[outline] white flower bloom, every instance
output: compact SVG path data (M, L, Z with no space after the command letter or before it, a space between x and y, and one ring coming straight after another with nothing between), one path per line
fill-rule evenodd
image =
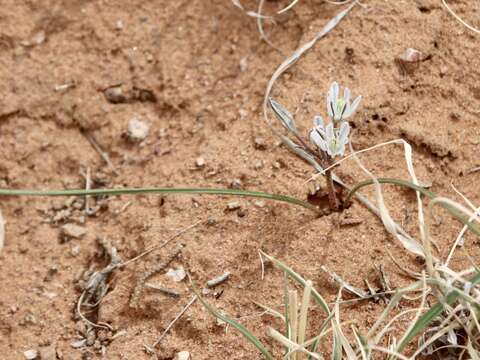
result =
M314 128L310 132L310 141L320 149L325 152L331 157L339 156L343 156L345 152L345 147L349 141L350 125L346 122L342 122L339 129L334 128L333 123L330 123L325 126L323 119L319 116L314 117Z
M333 82L330 87L327 97L327 108L328 114L334 121L338 122L346 119L352 116L356 110L362 98L363 97L359 96L350 104L350 90L347 88L344 89L344 93L343 97L339 97L339 86L337 82Z

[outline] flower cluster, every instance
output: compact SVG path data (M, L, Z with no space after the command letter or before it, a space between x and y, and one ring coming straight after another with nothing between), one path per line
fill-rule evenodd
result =
M343 98L339 96L339 87L337 83L333 82L330 87L327 97L327 112L332 121L326 124L321 116L314 116L314 126L310 133L310 141L314 144L321 150L328 154L332 158L338 156L342 156L345 152L345 148L349 141L350 127L349 123L345 120L353 115L361 100L361 96L358 96L351 104L350 99L350 91L347 87L344 90Z

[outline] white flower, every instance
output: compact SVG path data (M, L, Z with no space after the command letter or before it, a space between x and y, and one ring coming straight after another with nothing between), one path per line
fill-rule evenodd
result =
M330 123L325 126L323 119L319 116L314 116L314 128L310 132L310 141L320 149L328 154L330 157L341 156L345 153L345 147L349 141L350 125L346 122L342 122L339 129L334 128L333 123Z
M344 96L339 98L339 86L337 82L333 82L330 87L327 98L327 108L328 114L334 121L338 122L347 119L353 115L360 102L363 97L359 96L350 104L350 90L347 88L344 89Z

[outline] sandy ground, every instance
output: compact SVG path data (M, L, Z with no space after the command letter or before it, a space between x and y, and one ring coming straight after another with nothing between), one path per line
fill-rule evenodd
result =
M265 30L280 52L261 41L254 20L226 1L3 0L0 13L0 187L48 189L85 187L85 175L90 170L93 187L158 186L239 187L307 198L311 168L289 152L267 128L260 113L264 89L273 71L293 50L310 39L342 8L319 0L301 1L274 24L266 23ZM2 359L23 359L26 349L41 350L46 359L91 359L125 359L149 359L142 346L152 344L192 296L186 281L175 283L164 273L183 266L199 285L228 270L232 277L205 296L210 303L241 321L271 347L273 342L266 334L266 326L281 326L271 316L262 316L254 302L276 307L282 304L282 273L268 265L262 281L259 248L285 262L313 283L328 301L334 301L339 286L319 269L322 264L356 286L365 288L364 278L378 285L376 266L383 266L394 288L409 283L386 254L391 251L402 265L418 271L422 266L383 230L380 220L356 202L347 211L319 218L307 209L266 201L188 195L184 196L125 196L90 200L96 214L86 215L82 198L2 198L0 207L7 222L6 245L0 256L0 350ZM272 94L296 115L296 120L306 133L315 114L324 114L324 95L334 79L365 98L354 120L353 146L358 149L401 137L413 145L415 167L420 180L432 184L431 191L460 199L451 188L452 183L475 204L480 204L478 168L480 98L478 36L460 25L437 0L364 1L366 8L356 6L340 25L277 82ZM261 355L234 330L220 325L196 302L156 348L159 359L170 359L179 351L188 350L194 359L258 359ZM109 323L115 329L88 335L89 346L76 349L70 346L85 337L85 324L74 314L85 270L99 270L107 264L96 237L108 239L125 261L198 222L196 226L156 252L114 273L98 313L87 313L92 320ZM363 163L378 176L408 178L401 146L391 146L361 156ZM414 196L411 192L385 185L385 197L395 219L414 235L418 231ZM176 289L181 295L175 298L144 288L133 307L131 301L137 280L171 255L179 244L185 245L174 262L147 281ZM367 302L343 309L343 320L352 320L362 329L369 327L384 307L383 303ZM444 257L461 227L438 210L432 232ZM479 24L480 5L471 0L451 1L451 7L473 24ZM406 71L394 61L408 46L422 51L428 58ZM127 125L135 117L151 126L147 138L138 144L127 140ZM345 162L336 172L351 184L367 178L353 162ZM76 224L86 233L79 238L66 239L61 230L64 224ZM117 174L108 167L88 140L92 136L109 155ZM113 104L105 95L105 89L121 84L123 97ZM287 1L266 1L265 12L270 14L286 5ZM466 242L471 255L479 260L479 246L467 235ZM312 313L312 335L324 316L318 308ZM459 251L453 266L465 266L465 256ZM225 211L231 201L239 201L240 210ZM256 9L256 1L244 1L245 8ZM346 227L344 218L359 220ZM199 156L205 160L204 166L196 166Z

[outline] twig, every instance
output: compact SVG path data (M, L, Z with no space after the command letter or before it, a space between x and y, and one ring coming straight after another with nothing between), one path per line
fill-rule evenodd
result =
M363 290L358 288L351 285L345 281L338 275L336 273L329 270L324 266L319 267L326 273L335 281L351 293L361 298L365 298L369 295Z
M214 287L219 285L227 280L230 276L230 272L226 271L221 275L212 279L207 282L207 286L210 287Z
M148 349L154 349L161 341L166 335L168 332L181 317L188 309L197 299L197 295L194 295L190 301L186 304L180 312L175 318L167 327L164 331L151 347L145 347Z
M166 288L159 285L149 283L145 283L144 286L150 289L157 290L171 296L178 297L181 295L176 291L172 289Z
M103 150L94 137L94 136L85 130L82 130L82 133L97 152L100 156L110 168L112 170L113 174L117 176L119 175L108 154Z
M85 211L86 215L90 216L94 214L96 212L90 206L90 195L85 195ZM85 188L87 191L91 189L91 171L90 167L87 167L86 173L85 176Z

